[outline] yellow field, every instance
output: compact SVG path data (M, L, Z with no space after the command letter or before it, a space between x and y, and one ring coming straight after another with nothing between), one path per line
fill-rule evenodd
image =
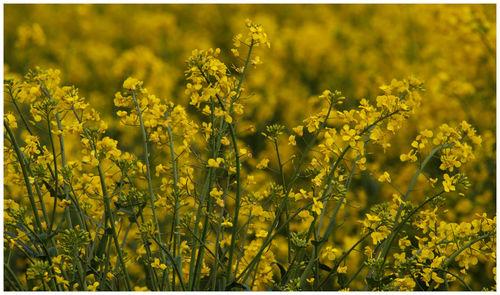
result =
M6 5L4 16L4 290L234 290L398 290L496 290L496 5L41 5Z

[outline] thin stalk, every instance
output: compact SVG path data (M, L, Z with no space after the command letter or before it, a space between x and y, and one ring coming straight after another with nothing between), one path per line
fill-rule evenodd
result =
M9 94L14 105L17 111L20 116L22 121L30 135L33 135L33 132L32 132L30 127L23 114L19 106L16 101L15 102L14 96L11 90L11 88L9 88Z
M232 264L235 247L236 237L236 233L238 224L239 212L241 204L241 184L240 157L238 149L236 137L236 133L233 122L229 124L231 137L233 144L235 156L236 166L236 178L237 184L235 202L235 211L233 221L232 233L229 251L229 255L227 267L227 274L226 276L229 283L232 276L231 274L232 270ZM240 78L238 86L235 94L239 97L242 84L248 68L250 58L254 43L252 39L249 49L242 74ZM219 98L219 102L220 102L223 109L224 107ZM236 97L234 101L238 98ZM231 106L232 109L232 103Z
M66 167L66 158L64 140L62 134L59 138L61 161L63 169ZM78 212L78 209L75 204L71 204L68 208L65 209L65 215L66 219L71 221L68 224L71 228L73 223L72 217L69 211L72 209ZM59 115L60 114L56 112L55 116L58 128L58 132L63 130L61 120ZM41 83L39 83L40 90L43 92L46 97L53 101L52 95L45 89ZM63 182L63 189L67 200L69 200L69 192L66 184ZM55 190L57 195L58 188L56 186ZM72 107L76 115L73 105ZM81 212L80 210L80 214L82 214ZM56 159L53 160L56 161ZM84 222L84 220L81 221Z
M164 246L157 238L153 236L153 239L163 251L167 256L171 262L174 269L179 279L180 284L182 291L186 291L183 281L182 276L175 262L175 260L169 250L166 248Z
M148 146L148 142L146 130L143 121L142 116L142 112L136 98L136 93L134 90L132 93L132 97L137 109L143 142L144 155L144 159L146 166L146 175L148 184L148 188L149 198L152 210L153 218L156 228L158 239L161 244L161 232L159 223L157 215L152 184L152 180L150 171L150 167ZM154 286L158 289L160 286ZM163 260L165 260L165 256L163 256ZM158 282L156 279L155 281L157 284Z
M38 228L39 233L43 230L40 218L34 197L32 186L30 182L28 172L26 167L27 167L26 159L24 155L20 149L18 144L8 124L4 118L4 126L16 153L19 162L22 170L23 176L25 180L27 190L33 213L35 218L36 225Z
M54 160L54 173L55 171L54 179L55 183L54 188L55 192L54 199L52 216L50 222L50 224L48 228L49 232L52 232L52 230L56 213L57 204L58 196L57 196L59 189L58 179L57 158L54 142L52 136L52 132L50 124L50 120L51 119L47 118L48 132L49 139Z
M136 97L135 91L132 92L132 97L137 109L140 125L142 136L143 141L144 157L146 168L147 179L148 183L149 197L152 209L153 217L156 227L158 239L161 244L161 231L156 212L156 207L154 201L154 196L150 171L149 155L148 148L148 142L146 130L143 121L142 116L142 112L138 103Z
M171 159L173 172L174 184L175 203L174 214L174 229L175 235L174 252L173 254L178 257L179 261L178 267L182 277L182 265L181 252L180 247L181 249L180 224L180 196L178 186L178 180L179 182L178 174L176 157L174 151L173 138L170 126L168 122L168 111L166 112L167 130L169 140ZM175 287L175 281L173 281L172 286Z
M320 249L324 242L328 240L330 235L334 232L335 229L336 219L342 205L347 195L354 173L356 166L356 162L362 157L359 154L352 162L352 167L347 180L345 187L346 192L340 199L329 222L328 226L322 238L318 240L317 248ZM368 134L366 136L364 140L364 144L365 148L370 136L371 132L378 122L378 119L376 122L370 125L368 129L363 130L362 133L368 130ZM326 204L323 207L320 222L318 226L318 235L321 235L321 223L325 212ZM337 166L340 162L340 156L336 162L334 166L334 172L336 170ZM323 192L322 197L326 197L328 189ZM329 185L331 184L331 180L329 180ZM347 151L346 147L343 151ZM346 153L342 153L342 159L344 154ZM325 202L329 200L327 199ZM350 145L347 146L350 147Z
M356 162L360 159L361 155L358 155L353 162L351 171L345 187L346 189L346 193L340 200L337 206L333 215L330 219L329 223L321 241L322 242L326 241L331 233L333 229L336 222L336 217L345 198L346 198L347 194L354 172L356 166ZM340 159L342 159L351 146L349 144L342 152L338 159L336 161L332 170L330 171L328 179L328 185L326 189L322 192L322 197L325 197L328 193L331 187L331 184L333 179L334 173L340 163ZM366 128L360 133L361 135L368 132L364 140L364 145L365 149L371 133L374 127L382 120L387 117L383 116L377 120ZM320 234L322 225L323 218L326 210L326 203L322 209L320 221L318 227L318 234Z
M215 247L215 254L214 261L215 259L214 265L216 266L212 269L213 273L211 280L213 277L212 284L212 291L215 291L216 287L217 279L218 264L220 263L219 259L220 259L219 255L218 250L220 247L220 240L223 236L222 221L223 221L224 207L225 206L222 206L220 210L220 211L217 228ZM223 196L223 205L226 204L225 203L229 188L230 177L228 175L227 180L225 192ZM222 268L224 272L224 265Z
M445 269L441 268L434 268L434 269L439 271L444 272L451 275L461 282L467 289L469 291L473 291L471 287L461 278L457 275Z
M228 281L231 275L232 261L232 257L234 253L234 249L235 235L237 224L237 218L239 210L240 196L241 189L240 186L240 175L239 171L240 167L238 150L236 145L235 136L234 123L230 123L232 124L228 124L230 128L233 145L235 149L236 160L237 164L237 180L236 203L236 211L235 215L236 219L233 219L233 234L231 239L230 254L230 259L226 270ZM252 39L249 49L242 74L239 80L235 95L231 102L230 108L229 112L232 113L233 103L239 98L240 92L245 75L247 71L254 42ZM221 120L221 127L223 127L219 133L216 141L217 147L214 151L214 155L217 154L220 147L220 140L222 136L223 132L222 131L226 128L224 120ZM224 104L219 96L216 93L216 96L223 110L226 111ZM204 195L207 193L211 186L211 182L208 185L208 190L205 192L202 191L202 204L204 200ZM205 76L203 72L200 70L207 83L210 83L209 79ZM197 232L197 224L199 219L197 214L196 222L195 227L195 232ZM209 175L207 175L207 180L210 181L210 175L212 168L209 171ZM194 272L192 266L190 269L190 274ZM201 213L200 211L201 207L200 207L197 213ZM192 276L190 275L190 283L192 280ZM212 107L212 116L214 112ZM191 258L194 259L194 253ZM214 124L212 124L212 128L214 128ZM206 187L204 184L204 189Z
M17 285L18 290L15 291L24 291L24 289L21 283L18 279L14 272L12 270L9 265L4 263L4 269L6 269L8 274L11 276L15 284L16 285Z
M81 286L84 292L88 290L87 286L84 272L82 268L81 263L77 263L76 268L77 268L77 272L79 277ZM76 247L73 254L73 261L79 261L79 256Z
M318 287L320 288L329 280L330 276L334 274L334 273L340 265L343 260L362 242L368 237L369 237L372 232L373 231L369 231L369 232L359 239L348 251L344 253L341 257L332 268L328 274Z
M206 202L207 207L206 214L208 215L209 204L210 200L209 193L212 187L216 172L216 168L210 166L202 189L200 202L198 208L195 221L191 257L188 286L189 290L193 290L193 289L199 280L197 274L200 270L202 264L200 260L203 258L204 252L204 248L198 246L198 242L194 237L199 235L199 224L202 217L202 210ZM219 153L220 145L217 145L217 141L215 138L215 115L214 113L215 105L212 99L211 101L211 112L212 134L211 136L212 140L211 150L212 152L211 157L215 159ZM206 232L208 219L206 217L203 232L203 236ZM205 77L205 78L209 84L209 80Z
M351 145L347 145L341 153L334 164L328 176L327 184L328 182L327 188L323 192L322 197L325 197L329 192L331 188L333 177L334 179L335 172L340 162L344 157L347 152L351 149ZM380 122L400 112L397 110L382 116L376 120L371 124L363 129L358 136L364 135L367 131L369 133L365 139L365 144L369 139L369 135L374 127ZM331 230L334 225L334 221L330 220L328 227L325 233L325 236ZM321 225L318 230L318 232L321 228ZM325 206L323 210L325 210Z
M300 286L303 287L305 286L307 276L308 276L314 264L318 262L319 259L316 246L314 246L313 250L312 255L305 269L300 278Z
M235 211L233 219L233 223L231 241L229 251L229 255L227 267L227 277L228 281L230 281L232 269L232 262L234 253L236 238L236 234L238 222L241 199L241 171L240 159L235 132L234 126L230 123L230 129L231 137L233 144L236 162L236 179L237 183L235 203Z
M12 92L11 88L8 88L9 91L8 91L12 101L22 121L26 128L26 129L30 135L34 135L22 112L19 106L14 97L14 95ZM47 167L51 175L54 177L54 173L50 165L48 164L47 163ZM42 150L41 144L37 143L37 146L39 150Z
M313 264L316 264L316 269L320 268L319 267L319 254L317 245L313 245L313 251L308 263L305 269L300 278L300 286L304 287L305 285L306 279L313 266ZM316 221L318 217L315 213L314 219L311 223L310 227L308 231L308 236L306 240L307 241L308 241L311 233L314 235L314 239L317 240L317 232L315 231L315 227Z
M239 266L239 265L243 256L244 251L244 247L245 243L249 228L250 222L252 218L252 210L250 210L249 215L248 221L247 222L246 227L241 244L240 249L240 253L238 256L238 257L235 269L235 278L236 280L236 276Z
M327 188L323 191L322 196L322 198L326 198L329 191L330 191L331 185L334 175L334 173L338 167L340 163L340 162L344 157L346 153L350 150L351 146L347 145L337 159L334 164L328 176L328 184ZM334 214L330 220L324 235L321 241L322 241L326 238L328 238L330 232L332 231L336 221L336 216L345 197L344 195L339 201L339 202L334 212ZM323 219L320 219L320 223L318 227L318 232L321 230L322 220ZM326 206L324 206L322 210L322 216L324 215Z
M364 262L362 263L361 264L357 270L349 280L349 281L346 282L342 287L343 289L347 288L350 284L358 275L365 266Z
M277 157L280 173L282 180L283 192L283 194L286 187L285 175L284 174L283 169L283 165L281 161L277 140L275 137L274 141L273 141ZM287 240L288 246L287 244L288 263L292 262L291 261L291 239L289 238ZM285 215L287 220L289 218L289 214L288 201L285 205ZM288 224L286 228L286 233L288 237L289 237L290 233L290 228Z
M200 198L200 202L197 209L195 222L194 227L194 234L192 240L191 256L191 260L189 274L188 289L191 290L194 282L195 276L194 277L195 270L196 250L198 247L198 241L194 237L194 235L199 236L199 223L201 218L203 205L208 194L209 188L211 186L210 182L212 178L211 175L216 172L214 167L209 167L202 190Z
M237 278L238 281L246 272L243 282L247 280L250 274L249 270L254 267L255 264L262 254L264 249L279 232L283 228L291 221L291 219L298 215L298 213L307 207L311 206L314 202L310 202L305 208L300 209L287 220L277 231L273 236L272 234L273 230L276 226L281 215L284 209L286 203L293 184L297 178L299 174L300 169L303 164L308 153L312 148L316 142L319 134L323 129L326 125L330 113L333 107L333 102L331 102L329 109L326 115L324 121L320 125L315 135L306 147L305 151L302 156L292 176L289 181L284 198L277 210L276 215L266 237L263 242L262 246L255 256L247 266Z
M193 236L207 252L208 253L213 257L215 258L216 256L216 254L211 251L206 244L202 239L195 235L194 234L194 233L188 229L188 231L190 231L190 234L193 235ZM217 265L217 266L224 267L224 266L220 261Z
M305 260L304 259L306 252L305 253L306 248L299 248L298 252L294 258L294 259L288 268L287 272L286 272L285 276L287 279L290 278L292 279L296 277L296 274L299 268L299 266L294 266L295 261L296 262L300 263ZM313 221L309 227L305 240L308 241L310 240L312 234L314 229L315 219ZM282 277L282 279L282 285L284 282ZM291 275L288 274L291 273Z
M392 242L395 231L398 225L398 221L401 214L404 208L404 203L408 200L409 196L415 185L419 176L423 171L426 166L432 157L439 151L445 148L451 147L455 144L453 143L447 144L439 146L433 149L429 155L425 159L422 163L412 179L408 188L405 194L402 199L403 203L400 205L393 222L393 227L390 233L388 239L384 243L381 253L380 258L381 256L384 260L388 253L390 247L390 243Z
M193 286L194 290L199 290L199 286L201 278L201 270L203 263L204 252L206 247L201 247L198 252L198 256L196 261L195 272L195 278ZM209 213L211 209L211 205L212 203L211 198L208 198L206 207L207 206L203 229L202 233L201 240L203 244L200 245L204 245L204 242L206 239L210 222ZM214 177L215 179L215 174Z
M405 223L417 212L428 203L444 193L444 189L436 194L431 197L430 197L420 204L414 209L404 217L404 218L397 226L394 230L394 234L388 242L389 247L393 242L399 232L402 228ZM382 257L383 258L382 267L384 263L385 263L387 255Z
M205 219L203 224L203 228L201 236L201 240L205 241L208 230L210 220L209 217L209 213L211 210L212 198L208 195L211 190L214 182L216 178L216 170L214 170L210 176L208 185L207 190L203 193L208 194L205 196L206 202L206 210ZM200 247L198 251L194 269L193 282L191 286L191 290L199 290L199 285L201 277L200 273L202 267L204 256L205 247ZM212 158L216 159L219 151L217 144L217 140L215 126L215 103L212 97L210 100L211 116L212 132L211 136L212 142L211 146L212 152ZM203 208L203 203L201 203L199 208ZM222 119L219 121L223 121Z
M443 268L447 268L451 262L453 262L456 257L462 252L474 244L482 240L490 237L494 235L496 235L496 231L494 231L478 237L470 241L464 245L452 254L446 261L442 266Z
M123 256L122 250L120 247L118 238L115 227L115 222L111 208L110 200L107 194L107 189L105 183L105 178L99 163L98 167L99 177L100 175L101 186L103 193L105 209L105 212L107 212L109 223L110 221L110 227L112 230L112 234L114 242L118 255L121 266L124 273L125 277L126 286L128 290L132 290L130 279L126 266Z
M445 271L445 270L454 259L462 252L470 247L474 244L493 235L496 235L496 230L495 232L491 232L487 234L483 235L472 240L467 243L460 248L451 255L442 266L443 270ZM431 286L430 287L430 291L433 291L435 287L435 282L432 282Z
M35 189L35 191L38 196L42 211L42 213L44 220L46 223L47 226L49 221L48 217L48 214L46 210L45 204L43 200L43 195L41 192L41 190L37 180L38 179L34 177L34 174L29 164L27 164L27 170L30 176L31 175L32 176L34 180L33 185ZM50 230L49 233L51 232ZM55 247L55 242L54 245Z
M105 182L105 178L101 166L100 160L98 159L98 155L97 150L90 137L85 127L83 126L82 121L79 117L73 105L72 104L72 109L75 116L78 121L82 126L84 134L89 141L94 152L95 156L98 161L98 166L97 166L100 179L104 202L105 210L105 214L110 223L110 227L112 231L112 235L114 242L115 246L122 269L124 273L127 290L131 291L132 289L131 283L130 279L123 256L122 249L121 250L115 227L115 222L113 214L111 209L110 200Z

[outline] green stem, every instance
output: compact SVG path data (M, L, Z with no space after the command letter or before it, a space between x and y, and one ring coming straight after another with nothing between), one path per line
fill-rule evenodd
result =
M404 218L397 226L394 230L394 236L393 234L388 243L388 247L390 247L399 232L402 228L405 223L417 212L424 206L428 203L433 200L437 197L444 193L444 190L438 193L427 199L409 213L404 217ZM383 259L382 266L383 266L386 260L387 255L386 255L381 258Z
M347 288L354 279L358 276L361 271L365 266L364 262L363 261L357 270L349 280L349 281L342 286L342 290L343 289Z
M439 146L433 149L429 155L425 159L422 163L412 179L408 188L405 194L402 199L403 203L401 203L399 207L393 222L393 227L390 233L388 239L384 243L381 253L380 257L383 257L384 261L388 253L390 247L390 243L392 242L395 231L398 225L398 220L404 208L404 203L406 203L408 199L410 194L414 187L420 174L421 174L428 163L433 156L439 151L445 148L448 148L454 145L454 143L450 143L452 144L447 144Z
M369 237L372 232L373 231L369 231L369 232L359 239L348 251L344 253L341 257L332 268L326 277L321 283L319 286L320 289L328 280L329 280L330 276L334 274L334 273L340 265L343 260L362 242L368 237Z
M12 278L17 286L15 286L19 289L15 291L24 291L24 289L21 283L18 279L14 272L12 270L9 265L4 263L4 269L8 271L7 272Z
M299 174L300 169L304 162L307 155L314 145L315 144L319 134L323 129L326 125L330 113L333 108L333 100L330 104L329 109L326 115L324 121L320 125L317 131L312 139L306 147L304 152L288 184L284 198L277 210L275 217L268 233L264 240L262 245L260 249L251 261L247 266L237 278L238 281L246 272L243 282L247 280L251 272L251 268L253 268L256 263L260 258L265 248L278 233L301 211L307 207L311 206L314 202L311 202L307 205L301 209L300 209L294 214L281 226L279 228L274 235L272 233L274 228L275 228L288 200L289 193L290 193L293 185Z
M474 244L482 240L490 237L496 234L496 231L494 231L478 237L470 241L464 245L459 249L452 254L446 261L443 265L442 267L445 268L447 268L451 262L453 262L456 257L462 252Z
M173 138L170 126L168 122L168 112L166 112L167 130L169 141L173 173L174 183L175 205L174 212L174 222L175 240L174 255L178 256L179 263L178 267L182 278L182 265L181 252L180 247L181 249L180 224L180 197L178 185L179 180L178 175L177 165L173 142ZM171 287L175 287L175 283L173 283Z
M283 170L283 165L281 161L277 139L275 138L273 142L277 156L277 157L280 173L282 179L282 183L283 189L282 187L283 192L283 194L286 187L286 185L285 176ZM288 245L287 249L288 259L288 263L292 262L291 261L291 239L289 238L287 240ZM289 218L289 214L288 201L285 205L285 215L287 220ZM286 235L290 238L290 229L289 225L287 225L286 230Z
M51 119L47 118L48 132L49 139L54 160L54 169L55 173L54 177L55 183L54 188L55 192L54 199L52 216L50 222L50 224L48 228L49 232L52 232L52 230L55 218L57 205L59 187L58 180L57 158L54 142L52 136L52 132L50 124L50 120Z
M41 223L41 222L33 192L31 183L30 182L28 172L26 167L27 167L26 159L24 155L20 149L18 144L8 124L4 118L4 126L7 132L15 151L22 170L23 175L28 193L28 195L34 215L36 224L40 233L43 229Z
M140 125L142 135L144 152L144 156L146 167L147 180L148 182L149 197L152 209L153 217L156 227L158 239L161 244L161 231L156 212L156 208L154 199L154 195L153 191L152 182L150 171L149 155L148 148L148 142L146 130L143 121L142 116L142 112L138 103L136 97L135 91L132 92L132 97L137 109Z
M206 200L206 209L205 220L203 224L203 228L201 236L201 240L205 241L210 221L209 214L211 210L212 198L208 196L208 195L212 188L216 178L216 170L212 170L212 174L210 176L207 189L204 193L205 195L204 200ZM211 136L211 140L212 158L217 158L219 151L220 145L218 145L219 137L220 136L216 136L216 130L215 126L216 122L215 111L215 103L212 97L210 98L211 118L212 132ZM194 278L193 282L191 286L191 290L199 290L199 286L201 278L201 270L203 263L204 256L206 247L202 247L198 249L197 258L195 263L194 274L192 277ZM201 202L199 208L203 208L204 202ZM220 119L221 122L225 120ZM208 84L209 82L208 78L207 80ZM222 107L223 105L222 101L221 103Z
M73 222L73 217L70 213L69 210L77 211L81 214L83 214L78 208L76 204L72 204L67 208L65 208L65 216L68 221L68 224L71 228L73 224L78 222ZM61 153L60 152L61 158L62 168L64 169L66 166L66 158L64 140L63 135L59 136L59 141ZM45 89L40 82L39 85L40 89L49 100L53 101L52 95ZM56 112L55 116L58 128L58 132L63 130L61 120L59 115L60 114ZM69 196L69 192L66 183L63 183L63 188L66 198L66 200L70 200ZM83 226L87 228L83 217L81 221ZM55 187L56 195L58 191L58 187ZM74 113L75 112L73 106L72 106ZM56 161L56 158L53 159ZM57 174L57 171L54 172Z
M236 166L236 178L237 184L235 202L235 211L233 221L232 233L230 246L229 251L229 255L227 267L227 273L226 277L228 282L230 282L232 275L232 264L235 247L236 237L236 233L238 224L239 212L241 204L241 184L240 157L237 144L235 128L234 127L234 122L229 124L231 137L233 144L235 156ZM250 58L254 43L252 39L249 49L242 74L240 78L238 86L236 90L236 97L232 101L236 101L240 94L241 87L248 68ZM219 101L223 109L225 108L219 98ZM232 102L231 107L232 109Z
M99 161L97 150L90 137L86 129L83 125L82 121L79 117L73 105L72 104L72 109L75 116L78 121L82 126L84 133L85 137L88 139L96 158L98 161L98 166L97 166L100 179L104 202L105 210L105 214L110 224L111 231L115 246L122 269L124 273L127 290L130 291L132 290L131 282L123 256L122 250L119 244L119 242L115 227L115 222L113 214L111 209L110 200L105 182L105 178L101 166L100 159Z
M153 239L163 251L167 256L171 262L174 269L177 275L178 276L182 291L184 291L186 290L183 282L182 276L178 268L177 267L177 263L176 265L175 260L169 250L166 248L164 246L157 238L153 236Z
M332 101L325 119L320 126L316 134L306 147L305 151L299 162L295 171L289 182L285 196L284 201L287 199L293 184L298 176L300 168L304 162L308 153L314 145L319 134L325 126L333 106L333 101ZM268 234L264 240L263 244L255 256L248 265L236 279L239 279L246 273L243 281L247 280L250 273L247 271L253 267L262 254L264 249L283 227L283 224L277 231L278 232L271 236L272 230L276 225L276 219L275 219ZM331 186L331 181L334 175L334 172L345 155L350 148L348 145L339 156L330 173L328 186L320 200L324 200L326 197L326 193ZM360 132L360 136L368 131L379 122L399 112L399 110L397 110L379 118ZM311 202L293 214L284 224L285 225L287 224L303 210L311 206L314 202ZM284 207L283 201L277 211L280 215Z
M445 269L441 268L436 268L434 269L451 275L461 282L468 290L469 291L473 291L471 287L461 278L457 275Z

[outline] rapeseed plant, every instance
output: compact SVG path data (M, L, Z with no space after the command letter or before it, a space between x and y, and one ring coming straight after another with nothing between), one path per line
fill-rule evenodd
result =
M318 95L296 103L271 121L270 113L279 109L271 96L263 107L261 98L253 99L253 91L268 86L268 95L301 97L302 89L280 89L265 79L266 65L275 63L268 52L285 47L281 40L296 40L294 34L314 36L314 24L276 37L267 31L267 26L245 20L246 32L234 35L231 46L213 49L194 49L186 59L183 80L182 99L166 99L145 87L160 84L162 62L146 48L136 47L121 57L114 69L122 75L131 60L141 69L146 63L152 75L139 74L120 80L111 105L88 101L75 86L62 86L61 71L36 67L23 77L6 73L4 102L12 108L4 113L4 220L5 290L95 291L118 290L184 291L195 290L449 290L496 289L494 281L472 285L471 270L480 265L494 269L496 258L496 217L479 210L467 218L458 218L451 206L473 191L477 194L485 190L481 170L470 173L467 167L488 156L484 145L494 143L494 138L480 136L474 119L471 124L459 116L442 125L441 115L431 120L428 88L451 87L457 97L474 93L474 87L462 81L434 85L435 80L423 82L417 78L392 79L358 101L337 90L318 90ZM487 49L491 47L491 24L486 13L470 8L465 16L450 8L438 16L465 31L469 42L477 40L470 27L477 29ZM16 48L44 45L50 37L39 24L20 26ZM305 52L311 55L311 69L338 66L334 60L320 67L321 53L303 43L297 45L297 62L303 61ZM469 54L478 62L489 54L471 47ZM174 31L173 21L167 18L158 23ZM88 6L77 6L79 15L88 17ZM113 115L96 110L103 105L113 110ZM363 7L355 7L347 13L364 13ZM93 58L106 60L106 50ZM417 7L424 12L435 8Z

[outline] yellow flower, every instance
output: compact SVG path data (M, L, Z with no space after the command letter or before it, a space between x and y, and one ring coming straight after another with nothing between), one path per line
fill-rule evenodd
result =
M9 125L11 129L17 128L17 122L15 117L12 112L9 112L4 115L4 119Z
M388 228L385 226L379 226L376 232L375 230L371 235L372 240L374 245L376 245L383 240L388 236L389 232Z
M269 159L265 158L261 160L256 166L257 169L264 169L268 167Z
M230 141L226 138L228 137L222 137L221 142L222 144L226 146L230 145Z
M390 175L386 170L378 179L379 182L386 182L391 183L391 179Z
M381 218L380 218L376 215L372 215L367 213L366 215L367 219L362 222L364 226L364 227L368 228L375 229L380 222L381 222Z
M140 86L144 83L143 82L131 77L130 77L126 79L123 84L123 88L130 90L136 90L137 86Z
M223 195L223 192L217 189L218 188L213 188L211 192L210 191L210 196L214 198L217 198Z
M225 219L224 220L221 224L222 227L231 227L233 226L232 222L229 221Z
M322 258L325 259L325 258L329 261L334 261L336 258L341 252L341 251L333 247L329 246L327 246L322 252Z
M304 126L300 125L294 128L293 129L294 132L299 136L303 136L303 127Z
M162 165L163 164L159 164L158 166L157 164L155 171L156 169L156 176L160 176L159 175L167 172L167 167Z
M62 200L58 205L59 207L64 208L69 207L71 204L71 200Z
M164 264L160 263L160 261L157 257L156 259L155 257L154 262L151 263L151 267L156 268L163 270L164 270L168 267Z
M407 239L407 236L406 236L402 238L398 241L399 246L403 251L406 247L411 246L411 242Z
M347 272L348 267L346 266L342 266L344 267L338 267L337 272L338 273L342 274L346 274Z
M232 121L232 117L228 114L230 113L224 112L225 121L230 124L231 124L233 120Z
M405 277L403 278L396 278L394 281L394 285L399 287L399 291L413 291L416 285L415 281L411 278L409 277Z
M311 209L312 209L312 211L319 215L320 213L321 215L321 211L323 207L323 203L322 202L317 200L317 199L313 197L313 205Z
M148 287L144 286L143 287L137 286L135 286L134 289L134 291L149 291Z
M89 285L87 286L89 287L87 287L89 291L96 291L98 286L99 286L99 282L94 282L93 284Z
M443 185L443 187L446 192L455 191L456 188L455 187L453 182L454 179L447 174L444 174L444 179L442 183Z
M217 188L213 188L211 192L210 191L210 196L214 198L215 199L217 204L221 207L224 207L224 202L222 198L221 197L223 194L223 192L218 190Z
M432 272L432 280L437 283L436 288L440 285L438 284L444 283L444 279L443 279L436 274L438 273Z
M288 144L293 146L297 146L296 145L295 135L290 135L289 138L289 142Z
M210 167L219 168L221 163L223 160L222 158L218 158L216 159L209 159L208 162L207 167Z
M259 230L256 233L256 238L265 238L267 236L268 232L265 230L261 230L263 229Z
M401 154L400 156L400 160L403 162L409 161L411 162L415 162L417 161L416 152L413 150L412 150L407 154Z
M355 147L356 146L356 142L360 137L360 136L356 134L356 130L354 129L350 129L349 125L345 124L347 125L344 125L341 131L342 139L343 140L347 142L348 142L351 147Z

